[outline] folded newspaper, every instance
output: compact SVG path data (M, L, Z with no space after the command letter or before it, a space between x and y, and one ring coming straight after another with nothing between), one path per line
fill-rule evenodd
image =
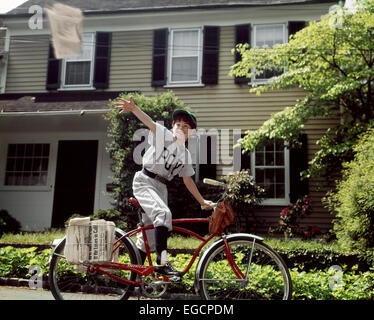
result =
M69 264L81 264L86 261L96 263L112 261L113 257L112 256L113 247L115 236L115 225L112 221L98 220L90 221L89 217L85 218L75 218L70 220L67 231L65 249L64 254Z

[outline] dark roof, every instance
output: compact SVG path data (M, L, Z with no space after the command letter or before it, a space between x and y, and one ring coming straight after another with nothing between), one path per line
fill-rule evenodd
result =
M58 111L81 110L94 110L107 109L109 108L108 103L109 99L114 99L119 96L120 92L77 92L65 92L38 93L12 94L0 94L0 118L2 112L17 112Z
M92 14L114 12L128 12L151 11L167 10L186 9L205 9L222 7L259 6L295 4L337 2L338 1L320 0L242 0L238 1L224 0L144 0L59 0L58 2L68 5L80 8L86 14ZM55 1L53 0L30 0L5 14L10 16L17 15L29 15L28 10L31 5L39 5L42 7L47 7L52 6Z

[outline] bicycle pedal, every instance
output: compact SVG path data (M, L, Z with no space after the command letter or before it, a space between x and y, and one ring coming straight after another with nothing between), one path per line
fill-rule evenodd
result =
M172 282L180 282L181 281L181 277L177 276L171 276L170 278L169 276L169 281Z

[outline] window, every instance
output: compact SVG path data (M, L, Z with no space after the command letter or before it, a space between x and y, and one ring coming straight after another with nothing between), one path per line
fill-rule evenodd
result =
M6 167L5 178L4 184L10 186L45 186L47 183L48 166L50 149L50 144L9 144L8 147Z
M269 25L254 25L254 42L255 46L261 48L266 47L271 48L275 45L285 43L286 41L285 35L286 29L284 24L273 24ZM255 81L265 81L270 78L274 76L280 75L282 72L269 69L264 71L261 75L255 75L254 78Z
M95 35L92 33L87 33L82 35L82 55L80 56L70 57L63 60L63 64L62 81L63 87L67 88L76 87L80 88L83 87L92 87L93 71L93 65L95 50Z
M281 140L271 140L262 147L258 147L252 154L251 164L252 168L251 172L252 172L257 183L259 185L265 189L266 193L266 198L263 204L272 204L277 205L288 204L289 200L289 151Z
M171 31L170 38L171 47L169 58L169 70L168 83L171 84L199 84L201 81L201 53L202 49L201 42L201 29L176 29Z

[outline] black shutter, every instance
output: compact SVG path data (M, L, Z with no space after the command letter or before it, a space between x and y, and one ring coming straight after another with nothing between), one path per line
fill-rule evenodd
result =
M244 153L243 153L241 149L241 168L239 169L249 171L251 176L253 176L253 174L251 170L251 153L252 152L248 151ZM241 137L242 138L246 135L244 134L242 134Z
M209 26L205 26L204 29L203 54L203 60L202 81L203 83L212 85L218 83L218 69L219 47L219 41L220 31L219 27Z
M216 157L217 151L217 137L208 135L202 134L199 139L200 143L200 148L199 155L200 153L199 174L199 180L206 178L216 179L216 167L217 161ZM212 139L214 144L212 149ZM204 152L204 157L203 155Z
M61 59L57 59L55 58L54 49L51 42L50 42L49 46L48 63L47 67L46 84L46 88L47 90L51 90L58 89L60 86L61 61Z
M307 134L300 134L299 140L302 144L300 148L290 149L290 201L294 202L300 197L308 194L308 179L301 180L300 173L308 168L307 147Z
M294 34L302 29L306 26L306 22L304 21L289 21L288 24L288 32L289 36Z
M109 32L97 32L96 35L95 59L94 74L94 82L93 84L96 89L104 89L108 88L109 84L110 56L111 58L111 42L112 34Z
M160 29L154 30L153 39L153 46L152 69L152 86L161 86L166 85L167 77L167 64L168 42L168 29Z
M251 41L250 37L251 31L251 26L250 24L247 24L243 25L239 25L235 26L235 48L237 44L243 44L248 43L250 47L251 45ZM244 77L235 77L234 79L236 84L241 83L246 83L250 82L250 78ZM235 52L235 63L239 62L241 59L241 55L237 52Z

